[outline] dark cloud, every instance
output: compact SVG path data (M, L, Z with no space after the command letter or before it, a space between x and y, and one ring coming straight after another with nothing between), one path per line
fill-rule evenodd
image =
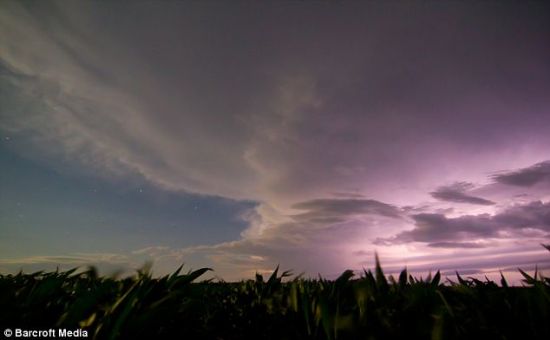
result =
M440 248L481 248L485 247L485 245L477 243L469 242L436 242L432 243L427 244L429 247Z
M542 183L550 183L550 161L545 161L536 164L532 166L509 172L506 172L492 176L492 177L497 183L512 185L526 187L530 187Z
M510 208L501 213L496 215L493 219L497 224L505 227L517 229L531 228L550 231L550 202L544 203L540 201L535 201L525 205L517 205Z
M473 186L471 183L463 182L459 182L449 186L444 186L439 188L435 191L431 193L431 196L439 200L458 203L465 203L481 205L494 205L495 203L489 200L467 194L466 191L473 188Z
M550 231L550 202L546 203L535 201L525 205L517 205L506 209L495 215L484 214L476 215L466 215L454 218L449 218L441 214L417 214L412 216L415 222L415 228L401 233L389 239L376 239L375 244L386 244L413 242L427 242L431 247L450 248L456 248L462 246L462 248L472 248L473 243L460 241L476 238L500 237L499 233L503 231L520 232L530 229L536 229L544 231Z
M371 214L394 218L402 217L399 209L395 206L374 200L368 199L315 199L294 204L292 208L300 210L305 210L306 212L291 216L297 220L317 221L322 220L327 220L331 223L342 221L353 215Z
M413 241L422 242L445 241L449 240L464 239L470 237L487 237L494 236L496 232L493 220L489 214L475 215L467 215L456 218L448 218L444 215L440 214L418 214L412 216L415 222L415 229L403 232L397 236L397 240L401 240L405 242Z

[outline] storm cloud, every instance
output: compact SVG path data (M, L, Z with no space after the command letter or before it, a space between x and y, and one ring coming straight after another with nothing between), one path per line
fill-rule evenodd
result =
M429 243L428 245L429 247L440 248L481 248L486 247L484 246L486 245L477 243L469 242L435 242L433 243Z
M293 215L294 219L328 218L330 217L338 219L340 217L362 214L373 214L385 216L387 217L398 218L403 215L397 207L379 201L368 199L317 199L298 203L297 203L292 206L293 209L302 210L306 210L308 211L300 214Z
M461 242L479 239L513 237L514 232L530 229L534 229L544 232L550 231L550 202L544 203L540 201L535 201L528 204L512 206L494 215L487 214L473 215L466 215L450 218L442 214L431 214L427 213L412 215L415 227L411 230L402 232L391 238L375 240L379 244L387 244L413 242L426 242L430 247L449 248L468 248L483 247L483 243ZM503 236L502 232L513 232Z
M497 182L503 184L525 187L530 187L535 185L544 183L546 184L550 184L550 161L544 161L531 166L514 171L500 173L491 177Z
M444 201L459 203L465 203L483 205L494 205L495 203L489 200L467 194L466 191L474 187L471 183L461 182L452 185L448 186L439 187L435 192L430 193L432 197Z
M316 3L308 2L216 4L199 2L0 2L0 127L2 147L49 170L62 174L61 184L49 193L56 214L91 216L91 227L76 226L69 230L83 237L93 233L110 252L118 249L107 241L113 234L98 234L104 219L83 195L71 200L71 206L55 201L70 178L93 177L111 187L137 182L199 202L213 202L208 213L182 221L161 216L158 223L142 223L139 230L121 226L120 220L132 221L132 208L125 201L104 209L104 215L121 217L110 228L135 239L143 249L165 249L168 238L205 234L203 224L224 232L229 224L240 228L231 241L214 239L189 246L180 241L181 250L169 248L175 262L185 256L206 266L221 265L228 274L236 267L238 275L277 264L279 259L299 270L332 272L358 263L350 254L366 245L402 255L404 251L381 245L421 241L435 254L448 248L471 250L504 231L548 230L548 193L528 190L548 181L548 154L550 123L550 58L548 5L542 3L486 2L473 6L460 3ZM4 256L62 256L70 250L48 248L48 241L24 254L10 246L25 243L17 223L1 225L13 238L0 238L0 249L10 249ZM491 181L527 189L532 204L513 206L516 200L500 192L487 197L476 188L486 184L488 174L500 169L521 169L496 175ZM1 210L17 222L20 214L34 215L39 235L53 235L57 229L39 219L41 204L22 201L21 212L12 209L8 198ZM223 200L244 203L225 221L216 220ZM167 225L183 226L177 232L167 231ZM33 197L32 189L25 189L21 198ZM21 190L14 190L4 196L17 196Z

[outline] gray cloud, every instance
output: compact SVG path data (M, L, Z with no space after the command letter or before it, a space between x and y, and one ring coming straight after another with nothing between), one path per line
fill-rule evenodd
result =
M467 194L466 191L467 191L473 188L473 186L471 183L463 182L458 182L452 185L440 187L435 191L431 193L430 192L431 196L439 200L458 203L465 203L481 205L494 205L495 203L489 200Z
M550 202L544 203L540 201L535 201L525 205L517 205L509 208L498 214L493 217L494 222L501 226L517 229L533 228L548 231L550 231Z
M472 248L474 243L464 243L460 241L475 238L496 238L500 237L499 233L504 231L515 232L522 232L529 229L537 229L546 232L550 230L550 202L546 203L535 201L528 204L512 206L494 215L485 214L477 215L466 215L454 218L449 218L441 214L431 214L427 213L412 215L415 225L414 229L402 232L391 238L380 238L375 241L376 244L387 244L413 242L427 242L431 247L454 248L461 246L465 248Z
M494 17L492 5L474 10L458 4L453 10L427 6L416 12L417 21L409 16L412 4L390 10L384 5L366 5L364 12L345 6L334 9L298 5L285 12L287 24L280 25L281 8L263 11L270 5L216 7L180 3L134 6L128 15L128 6L57 3L46 6L21 6L8 2L1 14L2 62L14 72L3 78L20 100L11 100L2 120L3 129L41 137L36 146L45 145L38 153L49 154L56 149L66 157L107 172L136 172L166 189L263 201L284 207L331 192L355 192L389 202L385 193L407 186L408 181L429 178L451 158L468 169L471 149L492 154L515 146L509 135L530 135L529 139L547 141L545 124L531 125L522 116L543 117L548 73L538 71L535 79L524 65L530 65L539 71L547 68L546 33L539 30L538 22L546 22L542 11L529 8L520 15L508 5ZM325 23L314 30L304 29L304 16ZM520 35L506 24L512 20L527 33ZM466 24L457 19L458 12L473 19ZM15 81L13 74L28 77L28 82ZM526 45L510 54L509 46ZM426 62L427 53L438 63ZM490 14L494 21L487 22L485 15ZM433 30L434 25L449 29Z
M550 184L550 161L545 161L536 164L532 166L513 171L497 174L491 177L498 183L511 185L525 187L530 187L541 183L545 183Z
M473 216L467 215L456 218L449 218L440 214L424 214L412 215L415 222L415 229L403 232L396 237L396 240L400 240L406 242L416 241L417 242L427 242L463 239L470 237L487 237L494 236L496 232L495 224L489 214L477 215Z
M292 206L293 209L302 210L306 210L306 212L291 216L297 220L316 220L320 218L333 218L337 220L354 215L361 214L374 214L394 218L398 218L402 215L399 209L392 205L370 199L316 199L297 203Z
M477 243L469 242L436 242L432 243L427 244L429 247L438 248L481 248L486 247L486 245Z

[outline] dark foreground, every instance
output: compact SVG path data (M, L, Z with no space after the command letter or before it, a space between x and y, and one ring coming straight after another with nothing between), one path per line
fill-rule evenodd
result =
M550 279L524 274L525 287L508 287L504 279L498 283L457 277L455 282L442 285L439 273L425 280L415 279L403 271L398 278L386 278L378 264L374 272L368 271L355 280L351 271L345 271L336 281L295 279L287 282L280 280L289 274L276 271L266 279L259 275L253 280L238 283L194 282L209 269L202 269L180 276L179 271L170 276L155 279L140 271L135 277L120 280L98 277L94 269L78 274L74 271L0 276L0 329L85 329L89 338L158 339L393 339L550 339Z

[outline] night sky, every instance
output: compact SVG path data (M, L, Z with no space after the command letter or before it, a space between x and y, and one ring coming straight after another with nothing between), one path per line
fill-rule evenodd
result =
M278 264L297 273L332 278L348 268L359 270L373 266L375 250L388 273L406 267L418 274L437 271L494 277L501 270L513 280L517 268L550 270L550 255L540 244L550 242L550 5L541 1L295 2L220 2L168 1L149 2L105 1L1 1L0 10L0 272L64 269L94 264L104 273L131 271L151 260L155 275L173 271L184 262L187 268L212 267L221 279L236 280L272 270Z

